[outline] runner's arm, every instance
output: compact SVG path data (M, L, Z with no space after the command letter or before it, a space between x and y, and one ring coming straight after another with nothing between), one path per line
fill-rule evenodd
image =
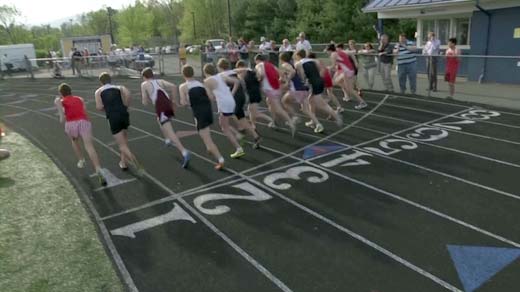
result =
M214 85L213 80L209 79L204 80L204 86L208 95L209 99L213 101L215 100L215 95L214 97L213 91Z
M123 100L123 104L127 107L129 107L131 102L131 95L129 90L125 86L121 86L121 91Z
M179 86L180 101L180 105L183 106L190 105L189 100L187 96L187 85L188 84L184 83Z
M98 111L104 111L104 106L101 99L100 92L99 90L96 90L95 94L95 98L96 108Z
M61 99L60 97L56 97L54 102L58 112L60 122L63 123L64 121L64 111L63 107L61 103Z
M264 77L264 73L263 66L262 66L259 64L258 63L255 67L255 69L257 73L257 77L260 82Z
M160 80L161 83L164 89L168 90L171 94L170 95L171 99L175 106L177 104L178 92L178 87L174 84L164 80Z
M144 81L141 85L142 102L143 105L148 105L149 101L149 97L148 92L146 89L146 84Z
M226 76L223 75L222 77L227 84L232 85L233 85L233 87L231 91L233 97L238 90L240 85L240 83L238 79L234 77L230 77Z

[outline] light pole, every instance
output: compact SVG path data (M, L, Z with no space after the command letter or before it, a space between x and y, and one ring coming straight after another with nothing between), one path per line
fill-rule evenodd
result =
M114 10L110 7L107 7L108 16L109 26L109 30L112 44L114 44L115 40L114 39L113 33L112 18Z
M230 37L232 36L231 19L230 1L231 0L227 0L227 4L228 20L229 35Z
M193 11L191 12L192 16L193 28L194 39L198 38L196 37L196 33L195 18L195 14Z

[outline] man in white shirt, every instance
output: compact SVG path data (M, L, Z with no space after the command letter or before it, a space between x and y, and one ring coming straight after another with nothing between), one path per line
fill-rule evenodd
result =
M427 65L427 69L429 82L429 90L436 92L437 90L437 72L438 56L440 53L440 49L441 43L436 37L434 32L428 32L428 41L425 45L423 49L423 55L428 56L426 61Z
M282 46L280 46L279 51L281 53L285 52L289 52L293 51L292 45L290 44L288 39L284 39L282 42Z
M296 51L305 50L307 54L307 55L312 51L312 47L310 43L305 37L305 33L303 32L301 32L298 37L298 41L296 45Z
M267 41L268 40L264 37L261 37L261 44L259 45L259 49L261 53L265 53L270 50L271 50L272 46L271 42Z

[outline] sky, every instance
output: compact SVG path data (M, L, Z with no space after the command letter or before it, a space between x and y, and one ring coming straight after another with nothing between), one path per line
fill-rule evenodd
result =
M59 26L60 23L68 20L84 13L97 10L107 6L117 9L134 3L136 0L85 0L81 1L59 0L0 0L0 5L6 5L14 6L20 11L22 15L17 21L17 23L29 25L33 25L50 24L54 26Z

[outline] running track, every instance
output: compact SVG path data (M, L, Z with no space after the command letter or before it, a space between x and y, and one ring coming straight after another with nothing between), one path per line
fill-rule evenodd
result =
M106 248L129 291L259 291L364 291L368 292L407 291L520 291L520 182L520 112L471 105L457 102L370 93L367 97L370 107L363 111L355 111L351 102L344 113L345 126L339 130L332 122L324 121L326 132L318 135L301 125L295 138L291 138L286 129L270 130L263 124L256 125L264 140L262 150L246 149L247 155L239 160L227 159L226 171L213 171L213 161L195 132L190 109L177 110L174 126L183 136L182 141L194 154L188 171L180 168L180 154L173 148L165 148L151 108L140 105L139 79L118 79L134 93L131 115L130 146L148 171L142 179L117 168L118 154L104 116L94 110L93 93L98 84L95 79L68 80L75 94L86 98L102 163L113 175L108 188L101 189L90 175L93 171L77 169L70 145L56 116L53 103L59 81L49 80L0 82L0 119L27 137L51 157L69 178L95 221ZM229 155L231 146L214 124L213 138L223 153Z

